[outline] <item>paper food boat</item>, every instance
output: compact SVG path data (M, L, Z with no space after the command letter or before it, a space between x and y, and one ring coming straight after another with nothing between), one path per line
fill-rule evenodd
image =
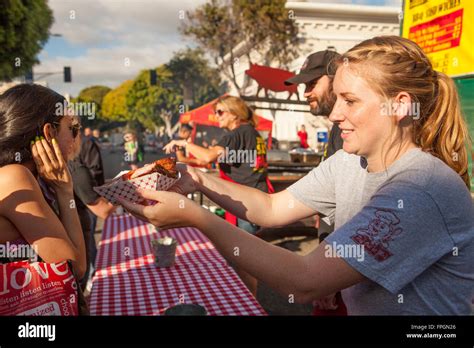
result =
M104 185L92 188L100 195L105 198L113 204L120 204L117 200L119 197L133 203L139 203L142 199L136 192L137 189L144 189L166 191L180 178L180 173L178 173L178 178L172 178L156 172L133 179L129 180L122 180L121 175L127 171L118 174L113 181Z

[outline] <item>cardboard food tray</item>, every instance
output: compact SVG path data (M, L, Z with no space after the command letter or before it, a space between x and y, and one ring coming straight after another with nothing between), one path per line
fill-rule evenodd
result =
M136 192L137 188L144 189L166 191L180 178L180 174L178 172L178 178L172 178L156 172L131 180L122 180L120 177L122 173L121 173L111 182L107 184L93 188L99 195L105 198L113 204L115 205L120 203L116 200L119 197L133 203L137 203L141 201L140 197Z

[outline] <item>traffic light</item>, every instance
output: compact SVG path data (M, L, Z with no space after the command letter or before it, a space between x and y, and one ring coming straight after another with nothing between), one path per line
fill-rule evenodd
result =
M67 83L72 82L71 71L71 67L69 67L65 66L64 69L64 82Z
M150 81L149 81L151 86L156 86L157 84L157 75L156 70L149 70L150 76Z

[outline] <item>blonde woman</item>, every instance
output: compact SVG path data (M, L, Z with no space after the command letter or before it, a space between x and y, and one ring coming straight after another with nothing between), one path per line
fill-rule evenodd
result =
M266 151L265 141L255 129L255 118L253 112L242 99L232 96L225 96L218 99L213 107L219 123L219 127L229 130L215 146L207 148L191 143L185 140L173 140L163 148L166 153L174 152L179 148L185 148L187 152L206 164L217 161L219 165L221 178L263 191L268 192L271 185L268 180L267 172ZM238 219L234 224L251 233L255 233L259 227L243 219ZM228 221L233 221L231 216Z
M474 288L474 211L469 189L468 162L466 148L469 144L466 124L460 112L458 95L452 80L444 74L434 71L430 61L417 44L399 37L385 36L363 41L342 56L334 80L334 90L338 98L330 117L342 130L343 148L287 190L271 195L246 187L239 187L188 168L181 168L183 179L179 184L182 191L200 190L216 202L237 215L264 226L284 225L319 212L335 218L335 231L309 255L301 256L269 244L231 226L190 201L186 201L186 209L178 209L182 196L172 192L143 191L143 197L161 202L153 207L123 203L133 214L162 228L181 226L195 226L205 233L226 258L286 296L294 295L296 301L305 302L324 299L341 290L349 315L470 315ZM240 254L233 253L237 246Z

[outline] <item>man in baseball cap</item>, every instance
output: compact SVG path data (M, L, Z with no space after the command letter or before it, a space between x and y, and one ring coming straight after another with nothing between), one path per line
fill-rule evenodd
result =
M336 52L329 50L314 52L307 57L301 68L299 73L293 77L285 81L286 85L300 84L305 83L305 91L304 96L310 106L310 112L316 116L329 116L336 102L336 96L333 91L332 84L336 69L334 61L341 56ZM331 295L314 302L313 315L346 315L346 308L342 300L340 293ZM337 124L334 124L330 132L327 147L324 154L323 159L326 159L343 147L343 142L341 136L341 132ZM327 217L320 215L319 220L318 233L320 242L334 230L334 223Z
M304 96L310 106L310 112L316 116L329 116L334 106L336 100L336 96L333 92L332 83L336 70L335 60L340 57L339 53L329 50L324 50L313 53L307 57L301 68L300 72L293 77L285 81L286 85L300 84L303 83L306 85ZM338 126L334 124L330 132L327 148L325 152L324 159L328 158L337 151L342 148L342 144L341 132Z

